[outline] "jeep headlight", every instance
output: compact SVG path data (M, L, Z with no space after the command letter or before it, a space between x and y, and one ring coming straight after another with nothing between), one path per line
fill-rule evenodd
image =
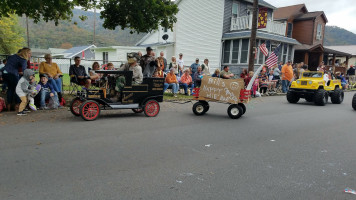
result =
M300 80L297 80L297 84L300 84Z
M314 82L311 81L309 81L309 85L310 85Z

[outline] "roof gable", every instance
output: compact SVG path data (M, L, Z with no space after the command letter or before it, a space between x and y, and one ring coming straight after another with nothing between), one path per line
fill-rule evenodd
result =
M322 11L317 11L313 12L310 12L300 15L294 19L297 21L312 19L314 19L319 16L321 16L325 21L326 24L328 21L324 12Z
M82 46L74 47L63 52L66 56L64 57L69 58L71 58L76 55L82 52L82 51L86 51L86 50L91 48L94 47L94 48L97 46L93 45L88 45L90 46Z
M298 15L298 13L307 13L308 11L305 5L306 4L297 4L299 5L294 5L290 6L277 8L274 12L274 19L288 19L296 15Z

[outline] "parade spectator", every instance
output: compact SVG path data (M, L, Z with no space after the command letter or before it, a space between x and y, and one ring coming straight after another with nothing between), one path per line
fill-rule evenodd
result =
M258 76L259 84L260 91L261 95L262 95L266 94L268 86L269 86L268 81L268 80L267 76L264 71L261 71L260 75Z
M281 71L283 65L283 61L280 61L278 65L278 69Z
M343 73L339 72L336 72L336 78L340 80L341 81L342 89L347 89L348 87L348 85Z
M200 66L199 62L199 58L196 58L195 64L194 62L190 67L192 74L195 74L195 71L196 73L199 66Z
M35 81L35 76L34 78L35 73L31 70L29 69L25 69L23 75L18 82L18 83L16 87L16 93L21 100L21 105L20 103L19 109L17 115L21 116L22 115L26 115L26 113L24 111L28 103L28 98L26 97L30 94L35 94L35 91L31 89L31 85L34 85Z
M177 98L177 94L179 87L178 81L176 75L174 73L174 69L170 69L170 73L167 74L164 85L164 89L163 92L164 92L170 87L172 88L172 92L175 98L176 96Z
M220 78L220 71L221 70L217 69L213 72L215 73L211 76L214 77Z
M204 63L200 66L202 67L202 71L204 74L205 75L210 75L210 72L209 61L206 57L206 59L204 59Z
M48 80L54 88L55 90L58 94L59 99L63 98L62 97L62 93L61 95L62 89L62 81L60 77L63 75L61 71L56 63L52 62L52 58L51 54L46 54L44 57L46 61L40 63L39 70L40 75L46 74L48 76Z
M327 69L325 69L324 61L321 61L318 67L317 66L317 71L323 72Z
M189 73L190 73L189 69L186 69L180 79L180 87L181 85L184 89L185 95L188 95L187 89L188 89L189 86L190 88L190 94L192 94L192 91L194 87L194 84L191 77Z
M203 74L202 69L200 66L196 69L198 70L194 73L194 78L193 78L195 85L195 86L200 87L201 83L201 81Z
M241 75L240 73L240 78L245 79L249 77L249 75L246 68L244 70L243 68Z
M179 74L180 70L180 68L176 62L176 60L175 56L172 56L171 61L169 68L169 70L172 69L174 69L174 72L176 76L179 76L180 72Z
M40 96L40 110L46 110L50 109L46 106L46 100L48 100L51 98L53 98L53 102L57 105L53 107L56 108L57 106L61 107L60 106L57 94L53 85L47 80L49 80L47 74L43 74L41 75L40 76L40 83L41 87Z
M2 64L0 64L0 81L3 81L2 73L1 70L5 65L7 61L5 58L3 61L2 59ZM3 82L2 85L2 92L0 93L5 94L6 92L7 86L6 82Z
M160 53L160 57L157 58L156 63L157 61L157 66L160 67L162 71L166 71L167 69L167 61L165 57L164 59L164 53L162 50Z
M354 76L355 74L355 70L354 66L351 65L349 69L347 71L347 76Z
M146 68L146 67L150 67L148 65L153 61L155 61L155 57L152 55L153 51L151 50L154 50L150 47L147 47L146 50L146 55L142 56L139 64L141 66L142 70L142 72L144 72Z
M90 71L89 70L89 74L92 80L98 81L102 76L102 74L97 73L94 71L100 70L100 66L98 62L94 62Z
M251 95L255 97L258 90L259 84L259 80L257 77L254 81L254 83L252 83L251 94ZM245 83L246 87L247 87L251 80L254 75L254 72L252 71L249 72L249 76L246 80L245 78Z
M185 66L184 65L183 55L181 52L179 55L179 58L177 62L179 69L180 77L182 74L183 70Z
M71 65L69 70L69 74L73 82L79 85L84 85L86 89L90 87L91 83L91 81L90 76L87 75L85 67L82 65L80 65L81 61L80 57L78 56L74 58L75 64Z
M164 78L164 73L160 66L159 65L156 69L154 78L155 77L162 78Z
M27 48L23 48L18 53L8 57L7 62L3 68L1 69L2 75L4 81L7 85L8 88L7 93L7 108L10 109L12 104L17 104L15 107L18 107L18 104L20 100L17 94L15 93L16 87L18 83L20 75L19 70L24 71L27 67L27 60L30 58L31 54L31 49Z
M288 61L282 68L281 72L282 76L282 91L283 93L287 93L289 89L290 84L293 78L293 70L291 65L291 61Z
M226 79L230 79L234 77L234 75L230 70L229 72L229 68L228 66L224 66L223 71L221 71L220 76L221 78Z
M280 71L278 66L277 65L273 67L273 79L271 80L280 80L281 71Z

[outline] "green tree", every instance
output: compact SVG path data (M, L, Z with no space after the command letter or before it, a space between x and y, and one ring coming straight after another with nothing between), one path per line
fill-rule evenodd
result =
M104 19L103 28L114 29L119 25L122 29L131 28L131 33L150 32L157 29L160 26L170 28L172 29L174 24L177 20L175 16L178 12L178 7L170 0L57 0L53 1L45 0L2 0L0 3L0 17L8 16L8 13L12 14L16 14L20 16L25 15L31 18L36 22L43 20L47 22L50 21L54 21L57 26L60 20L70 20L73 15L72 11L75 6L79 6L86 10L94 7L103 9L101 12L101 18ZM81 19L85 19L85 17L81 17Z
M15 15L11 15L8 17L4 17L0 19L0 53L5 54L10 54L14 53L18 51L18 49L22 48L25 42L24 38L22 36L22 32L23 32L22 28L18 25L18 17Z

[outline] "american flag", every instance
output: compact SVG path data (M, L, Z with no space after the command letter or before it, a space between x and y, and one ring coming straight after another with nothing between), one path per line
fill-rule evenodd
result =
M269 55L268 54L268 48L267 50L266 45L267 44L263 43L259 46L259 48L264 55L265 56Z
M271 54L266 61L266 66L267 64L268 68L270 68L277 64L278 60L279 50L280 52L280 46L282 45L279 45Z

